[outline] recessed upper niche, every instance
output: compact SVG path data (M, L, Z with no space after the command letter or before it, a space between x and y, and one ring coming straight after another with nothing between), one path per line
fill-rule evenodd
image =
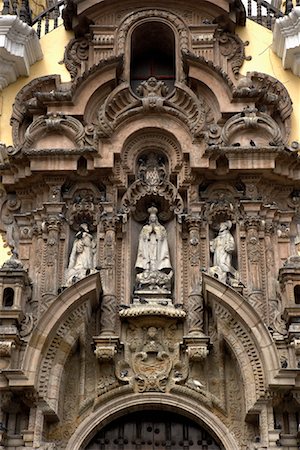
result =
M137 88L142 82L147 80L151 77L155 77L156 79L165 83L170 93L174 85L175 77L175 40L173 30L167 25L157 21L150 21L139 26L133 31L131 41L131 86L134 92L137 93Z

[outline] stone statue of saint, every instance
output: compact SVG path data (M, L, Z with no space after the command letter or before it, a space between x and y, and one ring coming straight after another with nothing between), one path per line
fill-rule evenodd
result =
M209 268L209 274L218 278L221 282L226 283L230 282L228 275L231 274L233 278L238 279L238 272L231 266L232 254L235 249L235 244L234 239L230 231L233 223L229 220L220 224L219 231L217 237L210 241L210 250L213 254L213 266Z
M95 267L96 241L90 232L87 223L82 223L79 230L76 234L69 259L68 268L66 274L66 285L69 286L83 278L87 275L94 271Z
M149 217L149 222L142 229L139 236L139 240L137 257L135 265L137 272L136 280L138 290L147 290L165 292L169 291L173 274L169 253L166 228L159 223L157 216L158 211L156 207L152 207L148 209Z

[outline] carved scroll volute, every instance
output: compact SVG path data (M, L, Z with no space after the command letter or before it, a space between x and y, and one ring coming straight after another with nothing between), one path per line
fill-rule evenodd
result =
M189 335L203 333L203 306L202 285L200 265L200 234L201 220L199 216L188 216L186 220L186 224L188 228L188 238L189 260L190 265L189 284L188 309L188 331Z
M103 335L112 335L115 333L116 317L116 270L115 266L116 256L115 258L116 250L116 230L118 219L116 216L105 216L102 222L103 223L104 235L103 261L103 265L100 269L103 294L101 305L100 334Z

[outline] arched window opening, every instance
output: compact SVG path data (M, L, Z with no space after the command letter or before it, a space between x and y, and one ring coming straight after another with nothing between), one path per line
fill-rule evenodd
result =
M8 287L4 289L3 296L3 306L6 307L12 307L14 303L14 291L12 288Z
M296 304L300 304L300 285L296 285L294 288L294 294L295 302Z
M175 78L175 41L174 34L170 27L162 23L153 21L143 24L136 28L132 34L131 47L131 86L134 92L138 93L137 88L144 82L153 77L157 80L165 84L169 92L173 89Z

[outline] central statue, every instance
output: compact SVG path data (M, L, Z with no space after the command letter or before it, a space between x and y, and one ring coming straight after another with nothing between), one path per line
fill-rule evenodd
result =
M137 272L136 279L136 290L141 291L152 291L165 293L170 291L171 287L171 281L173 274L170 258L167 237L167 232L164 226L159 223L157 215L158 210L155 206L148 208L149 217L149 221L142 229L139 236L139 240L137 256L135 267Z

